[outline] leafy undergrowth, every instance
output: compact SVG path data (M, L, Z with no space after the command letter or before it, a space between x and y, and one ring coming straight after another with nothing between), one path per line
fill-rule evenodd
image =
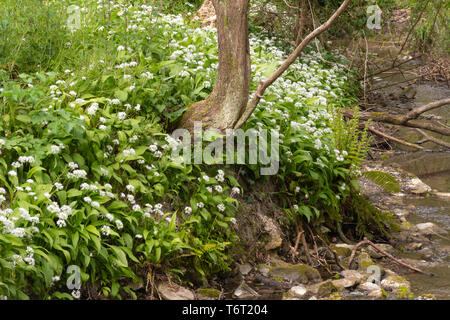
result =
M14 19L22 18L36 2L17 2L3 8L20 16L7 15L11 45L19 61L3 51L0 59L7 66L0 73L0 296L11 299L42 298L85 298L84 291L67 289L68 267L73 265L80 268L83 289L87 283L99 285L99 292L106 297L119 298L137 297L129 285L145 275L147 264L175 274L182 274L186 269L195 270L201 276L229 270L228 248L236 242L233 227L240 203L234 197L243 191L236 178L238 170L250 182L260 179L258 165L216 166L181 164L172 158L172 150L180 145L165 129L182 114L188 104L206 97L213 87L218 61L215 29L197 27L180 16L160 14L149 5L102 4L97 1L70 1L80 5L81 29L70 30L63 25L50 24L56 33L42 32L48 27L43 19L20 33ZM280 193L286 200L284 211L292 221L342 220L342 205L357 188L355 177L367 144L355 127L346 126L336 110L356 102L357 86L341 64L325 63L313 52L304 55L269 90L244 129L276 129L280 135L280 167L276 177L284 183ZM276 41L254 33L251 37L253 89L260 80L275 70L286 54ZM47 2L43 11L63 22L67 20L66 1ZM52 43L52 50L43 51L29 44L39 40L34 37L41 36ZM327 53L326 59L338 59Z

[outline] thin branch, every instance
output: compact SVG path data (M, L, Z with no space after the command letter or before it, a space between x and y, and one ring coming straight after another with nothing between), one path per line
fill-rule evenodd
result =
M448 143L444 141L427 134L427 133L420 129L415 129L424 136L425 140L424 142L429 141L433 142L437 144L445 147L450 149L450 143Z

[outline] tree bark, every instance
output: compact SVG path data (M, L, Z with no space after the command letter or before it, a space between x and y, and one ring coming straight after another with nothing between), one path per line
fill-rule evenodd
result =
M296 46L300 45L301 42L303 38L303 35L306 23L306 0L299 0L300 4L300 10L298 20L298 27L296 39Z
M249 0L212 0L215 10L217 18L218 34L219 64L217 80L212 93L204 100L190 105L188 110L184 113L178 126L192 131L196 121L202 121L203 128L213 128L222 131L229 128L233 128L240 117L247 104L249 95L251 71L248 31L248 18Z

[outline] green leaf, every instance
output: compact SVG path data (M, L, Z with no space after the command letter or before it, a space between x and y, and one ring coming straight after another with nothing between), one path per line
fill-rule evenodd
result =
M119 247L112 245L110 245L110 247L114 253L117 258L117 262L119 266L124 267L128 267L128 262L125 254L123 250Z
M93 234L94 234L99 237L100 237L100 234L96 227L92 225L88 225L87 227L86 225L86 230Z
M123 102L127 101L128 97L128 93L126 91L120 90L115 90L114 95L114 96L122 102Z

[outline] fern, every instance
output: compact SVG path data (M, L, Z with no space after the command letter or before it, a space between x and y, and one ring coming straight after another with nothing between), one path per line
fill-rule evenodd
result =
M401 187L398 181L391 175L387 173L380 171L367 171L362 173L362 176L374 182L387 191L395 193L399 192L401 189Z

